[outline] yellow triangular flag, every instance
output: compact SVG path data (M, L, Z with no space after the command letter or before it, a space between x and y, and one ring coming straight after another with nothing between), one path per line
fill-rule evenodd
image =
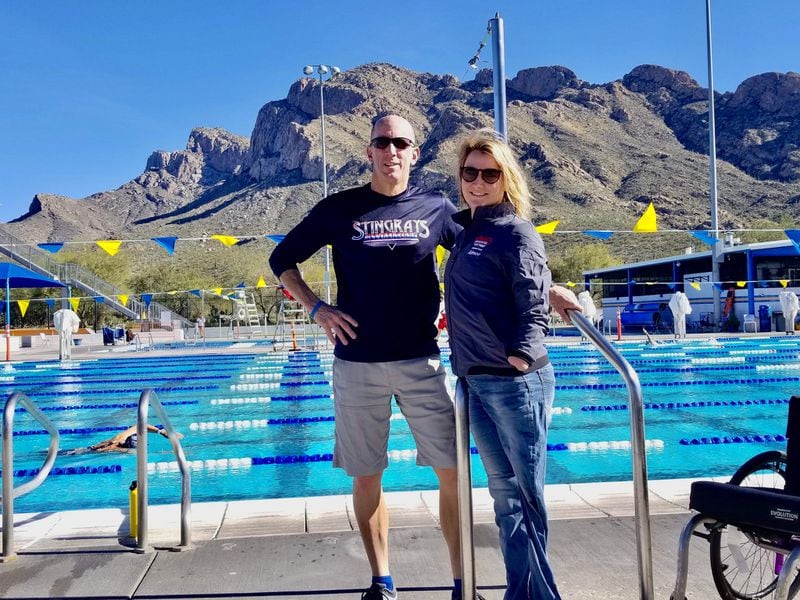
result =
M79 305L80 299L81 298L71 298L73 297L69 298L69 302L72 307L72 311L77 311Z
M223 288L219 287L221 288L212 288L212 291L217 295L222 296L222 294Z
M178 291L176 290L172 291L170 291L169 290L168 295L173 295L173 296L178 294Z
M779 281L783 288L787 287L787 286L790 281L791 280L779 280Z
M737 286L740 288L742 288L746 286L747 282L748 281L737 281Z
M541 234L553 234L560 222L560 219L555 221L549 222L535 227L536 231Z
M444 292L445 287L444 282L440 282L439 285L441 291Z
M635 232L644 233L657 232L657 221L655 209L653 203L651 202L640 219L637 222L632 231Z
M118 294L117 297L120 302L123 306L126 306L129 298L129 294Z
M445 252L445 248L441 246L437 246L436 251L436 258L437 264L441 266L444 256Z
M122 242L121 240L99 240L95 242L100 248L107 252L110 256L114 256L118 252Z
M24 317L30 303L30 300L18 300L17 303L19 307L21 314L22 317Z
M260 276L257 283L256 288L262 288L266 287L266 284L263 275L260 275Z
M566 281L566 286L569 288L575 287L577 285L569 280L567 283Z
M700 290L701 286L700 287L700 283L696 282L690 282L691 287L692 287L697 290Z
M219 234L215 234L210 237L219 241L223 244L228 247L232 246L238 243L238 238L231 236L223 235Z

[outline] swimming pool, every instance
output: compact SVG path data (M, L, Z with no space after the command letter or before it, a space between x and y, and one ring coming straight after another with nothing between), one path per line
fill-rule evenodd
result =
M0 390L6 396L13 391L23 391L42 408L62 432L61 449L85 447L135 423L136 403L142 388L154 387L174 426L186 436L182 443L192 467L192 500L205 501L306 496L350 493L350 480L338 469L332 469L333 427L329 353L299 352L295 353L204 354L158 357L142 356L87 361L63 366L56 362L15 364L12 371L0 372ZM800 385L800 339L786 337L699 339L652 346L631 342L616 346L639 373L645 404L645 427L649 478L656 479L729 474L754 453L770 448L783 448L788 399ZM617 373L589 343L548 343L557 378L556 402L549 438L548 483L630 480L628 392ZM135 455L114 453L59 456L53 473L38 490L15 500L15 511L26 512L102 507L127 507L129 483L136 478ZM392 420L390 466L385 475L385 490L392 491L436 488L436 478L430 469L416 468L414 446L406 422L397 413ZM180 476L168 442L159 436L149 437L150 500L154 504L179 502ZM40 425L22 410L15 419L15 481L18 486L41 465L49 442ZM473 484L485 487L487 479L477 456L473 456Z

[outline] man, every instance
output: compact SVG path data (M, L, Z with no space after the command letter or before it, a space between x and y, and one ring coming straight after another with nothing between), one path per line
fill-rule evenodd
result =
M344 468L353 480L353 503L364 547L372 570L372 585L362 594L362 600L381 600L398 598L388 565L388 516L382 490L382 474L388 464L387 449L392 396L407 419L417 445L417 464L432 466L439 480L441 528L448 547L454 581L453 598L461 598L454 413L436 343L439 287L435 257L436 245L451 246L457 231L451 217L456 208L440 193L425 192L408 186L411 167L418 161L420 151L410 122L397 115L387 115L375 121L366 153L372 168L371 184L337 193L321 201L281 242L270 257L271 268L294 298L302 304L335 346L333 377L335 416L334 466ZM304 281L296 265L327 244L332 245L338 292L336 307L323 303Z

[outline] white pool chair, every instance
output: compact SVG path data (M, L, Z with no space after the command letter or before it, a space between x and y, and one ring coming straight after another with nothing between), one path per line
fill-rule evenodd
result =
M48 337L45 333L41 332L40 331L39 335L42 342L41 346L45 347L50 345L50 337Z
M747 332L758 333L758 322L755 315L751 314L745 314L743 321L743 332Z

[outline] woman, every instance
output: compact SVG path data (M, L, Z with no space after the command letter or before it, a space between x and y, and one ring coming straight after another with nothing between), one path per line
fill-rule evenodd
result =
M523 173L510 147L491 130L481 130L467 137L460 146L458 175L461 200L467 208L452 218L464 227L452 249L445 275L445 295L452 366L467 397L471 430L486 471L507 572L506 599L560 599L546 553L548 527L543 496L547 430L554 394L554 375L543 341L547 331L551 277L542 240L528 219L530 197Z

